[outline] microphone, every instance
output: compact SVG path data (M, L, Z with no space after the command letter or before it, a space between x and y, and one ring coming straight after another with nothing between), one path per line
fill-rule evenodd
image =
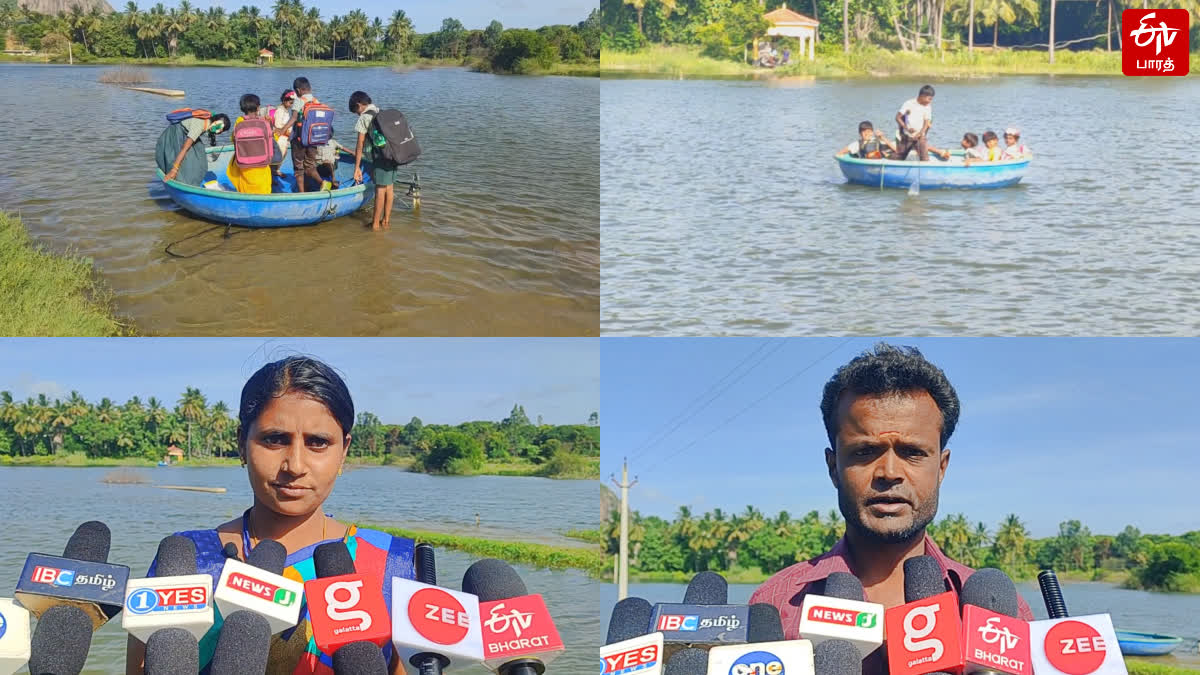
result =
M222 616L227 619L239 611L248 611L262 616L266 621L272 635L278 634L296 625L299 620L304 586L302 582L286 578L281 575L286 559L286 550L279 543L272 540L262 540L247 556L247 563L231 557L224 564L213 599Z
M1039 574L1039 580L1046 603L1052 617L1057 613L1061 616L1044 620L1034 621L1029 624L1033 671L1039 675L1127 675L1127 670L1120 650L1110 614L1106 613L1068 618L1057 580L1052 571L1047 570Z
M0 675L11 675L21 668L29 661L31 640L29 612L9 598L0 598Z
M601 647L602 675L624 675L635 672L639 675L661 675L663 666L663 635L659 632L647 633L653 610L649 602L640 597L628 597L615 604L611 615L605 647Z
M946 590L942 569L931 556L918 556L904 561L905 604L886 610L885 619L888 638L887 653L890 675L924 675L937 672L961 673L964 663L963 652L961 646L962 624L959 617L959 604L955 592Z
M144 675L169 675L199 671L199 647L195 636L188 630L176 627L169 627L156 630L146 642L144 665Z
M436 587L436 569L432 546L422 543L415 546L414 555L417 580L392 577L392 642L400 658L418 669L422 675L438 675L446 668L458 668L483 661L483 647L478 596Z
M392 632L380 580L356 572L353 561L344 541L323 543L314 550L313 560L317 578L304 584L315 643L321 651L333 655L344 646L357 642L368 642L378 649L387 644Z
M211 600L211 576L197 573L195 543L184 536L173 535L162 539L156 557L154 577L131 580L126 587L122 628L147 645L147 654L150 654L149 639L156 631L174 628L183 629L196 641L203 637L214 622Z
M715 572L702 572L695 575L688 584L682 604L666 603L655 605L649 630L663 632L665 655L669 658L681 647L702 647L706 650L714 646L746 643L748 637L749 607L745 605L728 605L728 588L726 580Z
M31 652L29 667L31 675L78 675L84 667L90 647L93 630L93 619L76 605L56 605L45 611L39 619L31 640Z
M372 643L364 641L357 641L342 646L332 655L333 670L335 674L371 675L369 674L384 675L388 674L388 665L380 648Z
M964 653L964 675L996 675L1003 672L1012 675L1031 675L1030 632L1029 624L1018 619L1017 591L1011 579L999 569L985 568L972 573L963 584L960 596L962 608L962 641Z
M845 640L859 650L861 659L875 650L883 643L884 609L881 604L864 601L864 592L861 582L852 574L833 571L825 581L825 595L806 594L803 601L800 623L798 629L800 636L812 642L815 648L827 640Z
M502 675L540 675L545 672L547 665L563 652L565 648L541 595L529 594L524 583L515 570L505 562L494 559L483 559L472 564L464 574L462 588L464 592L473 594L479 597L485 667Z
M238 610L225 617L219 633L214 653L209 666L209 675L265 675L269 659L272 629L267 617L250 610Z
M76 607L89 617L94 631L121 611L130 568L107 563L111 539L109 528L100 521L90 521L80 525L70 538L61 557L34 553L29 554L14 592L15 600L38 618L53 607L66 606Z
M815 648L814 659L814 671L820 675L861 675L863 657L858 648L848 641L837 639L832 639L823 642Z
M707 672L713 675L772 675L779 674L814 675L814 655L812 642L808 640L785 641L779 610L771 604L757 603L749 607L748 644L742 645L712 647L708 653Z
M696 648L684 648L673 655L669 658L663 671L664 675L701 675L706 672L707 654L703 650Z
M728 583L721 575L710 571L696 573L690 581L685 591L683 604L710 605L721 605L728 604Z

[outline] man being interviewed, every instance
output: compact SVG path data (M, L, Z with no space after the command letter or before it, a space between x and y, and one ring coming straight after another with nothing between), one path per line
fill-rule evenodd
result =
M779 608L787 640L797 639L803 600L806 593L822 594L825 579L833 572L849 572L861 580L867 600L890 608L904 604L904 560L925 554L936 559L948 586L957 592L974 570L947 557L925 532L937 513L939 489L949 463L950 451L946 446L959 417L959 398L944 373L915 349L882 344L843 365L825 385L821 409L830 445L824 452L827 471L838 495L839 508L846 522L846 533L827 553L777 572L753 593L749 603L767 603ZM864 658L862 675L887 674L886 648L881 647ZM1019 615L1024 621L1034 620L1028 604L1019 598Z

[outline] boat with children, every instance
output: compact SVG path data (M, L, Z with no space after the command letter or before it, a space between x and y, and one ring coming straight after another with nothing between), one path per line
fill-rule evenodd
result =
M964 164L964 152L951 150L949 160L933 159L926 161L918 161L883 159L864 159L848 155L835 155L842 173L849 183L882 188L909 188L914 186L920 189L971 188L997 188L1013 186L1022 180L1030 164L1030 158Z

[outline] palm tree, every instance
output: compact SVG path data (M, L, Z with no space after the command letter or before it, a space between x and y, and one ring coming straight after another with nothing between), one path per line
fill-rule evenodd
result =
M272 10L275 23L279 30L279 38L278 42L281 58L285 35L285 29L291 25L292 6L290 0L275 0Z
M188 458L191 458L192 446L192 425L204 419L207 408L206 398L198 389L188 386L178 402L178 413L187 421L187 446Z
M412 42L413 28L411 21L402 8L394 11L385 32L385 42L392 51L398 53L403 53L407 51Z
M646 0L623 0L624 4L632 5L635 8L637 15L639 34L644 35L643 16L644 9L646 4Z
M18 418L13 426L13 430L21 440L22 456L31 454L28 445L28 439L41 433L42 427L36 407L32 402L28 401L20 406Z
M53 416L49 423L53 434L51 444L53 454L58 455L63 444L63 438L66 432L74 423L75 418L70 413L72 407L70 403L56 403L53 409Z
M1027 550L1029 543L1029 535L1024 525L1016 514L1010 514L1002 522L996 534L992 547L992 557L1003 568L1011 573L1016 573L1027 565Z
M998 46L998 27L1000 22L1011 23L1016 22L1018 10L1025 13L1037 24L1039 16L1039 9L1038 0L981 0L980 10L982 26L993 26L993 50Z
M151 433L157 441L159 437L159 430L169 417L169 412L163 407L158 399L154 397L150 397L147 402L146 421L150 428Z
M321 34L323 26L320 16L320 10L316 7L311 7L304 16L301 24L301 28L305 51L309 59L314 58L316 44Z
M10 425L16 422L19 416L19 404L15 403L10 391L2 391L0 394L0 422Z
M848 6L849 0L843 0L842 14L843 24L843 45L844 53L848 53L850 49L849 41L848 20Z
M137 27L137 38L142 41L144 53L146 53L146 43L153 44L162 34L160 21L162 16L163 8L162 4L158 3L155 7L151 8L150 12L141 16Z
M209 426L215 437L214 441L222 441L227 440L227 433L233 425L233 421L229 414L229 409L223 401L219 401L211 408L209 419ZM227 443L213 443L217 446L217 450L223 455L226 449Z

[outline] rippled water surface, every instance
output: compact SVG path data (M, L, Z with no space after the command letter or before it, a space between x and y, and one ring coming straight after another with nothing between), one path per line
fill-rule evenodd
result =
M866 119L891 132L896 109L924 83L915 81L817 81L769 84L750 82L603 80L601 90L602 329L605 334L752 335L1009 334L1053 335L1196 334L1200 327L1200 183L1187 113L1200 107L1200 81L1195 78L1122 78L1012 77L937 83L931 139L939 148L958 142L964 132L1018 126L1036 158L1018 187L989 191L885 191L846 184L831 155L856 137L857 122Z
M0 596L10 597L29 551L59 555L75 526L92 519L103 520L112 530L111 562L130 566L133 577L143 576L156 551L159 540L175 531L210 528L240 515L250 503L251 495L244 470L235 468L164 468L135 470L150 483L143 485L109 485L101 481L112 469L84 468L0 468L0 491L14 504L25 505L24 517L11 519L0 533ZM480 537L568 545L581 545L562 536L569 529L598 527L596 482L504 477L445 478L406 473L386 466L354 469L340 477L325 510L343 521L472 534ZM554 662L565 674L591 670L607 619L600 616L609 586L575 571L557 572L515 566L531 593L542 593L568 651ZM123 672L126 639L118 616L95 633L85 674ZM448 588L460 589L462 574L475 559L470 555L438 549L438 583ZM153 484L225 487L228 493L216 494L158 489ZM489 671L474 667L461 672L482 675Z
M103 278L115 290L117 309L145 333L200 335L577 335L598 333L599 288L598 195L598 80L591 78L526 78L485 75L454 69L417 70L401 74L384 69L151 68L156 85L187 90L186 99L170 99L96 83L104 68L0 65L0 86L11 94L0 98L5 140L0 145L0 208L19 212L37 241L56 251L73 250L94 259ZM241 93L252 92L273 103L298 74L310 78L317 96L337 110L336 138L353 148L353 123L345 104L354 89L366 90L376 102L407 113L425 153L412 167L421 174L423 202L419 215L398 209L386 234L369 232L370 209L319 226L271 231L242 231L216 250L185 261L165 255L165 246L211 226L177 210L155 178L153 152L166 112L185 105L235 113ZM221 242L215 231L178 249L187 254Z

